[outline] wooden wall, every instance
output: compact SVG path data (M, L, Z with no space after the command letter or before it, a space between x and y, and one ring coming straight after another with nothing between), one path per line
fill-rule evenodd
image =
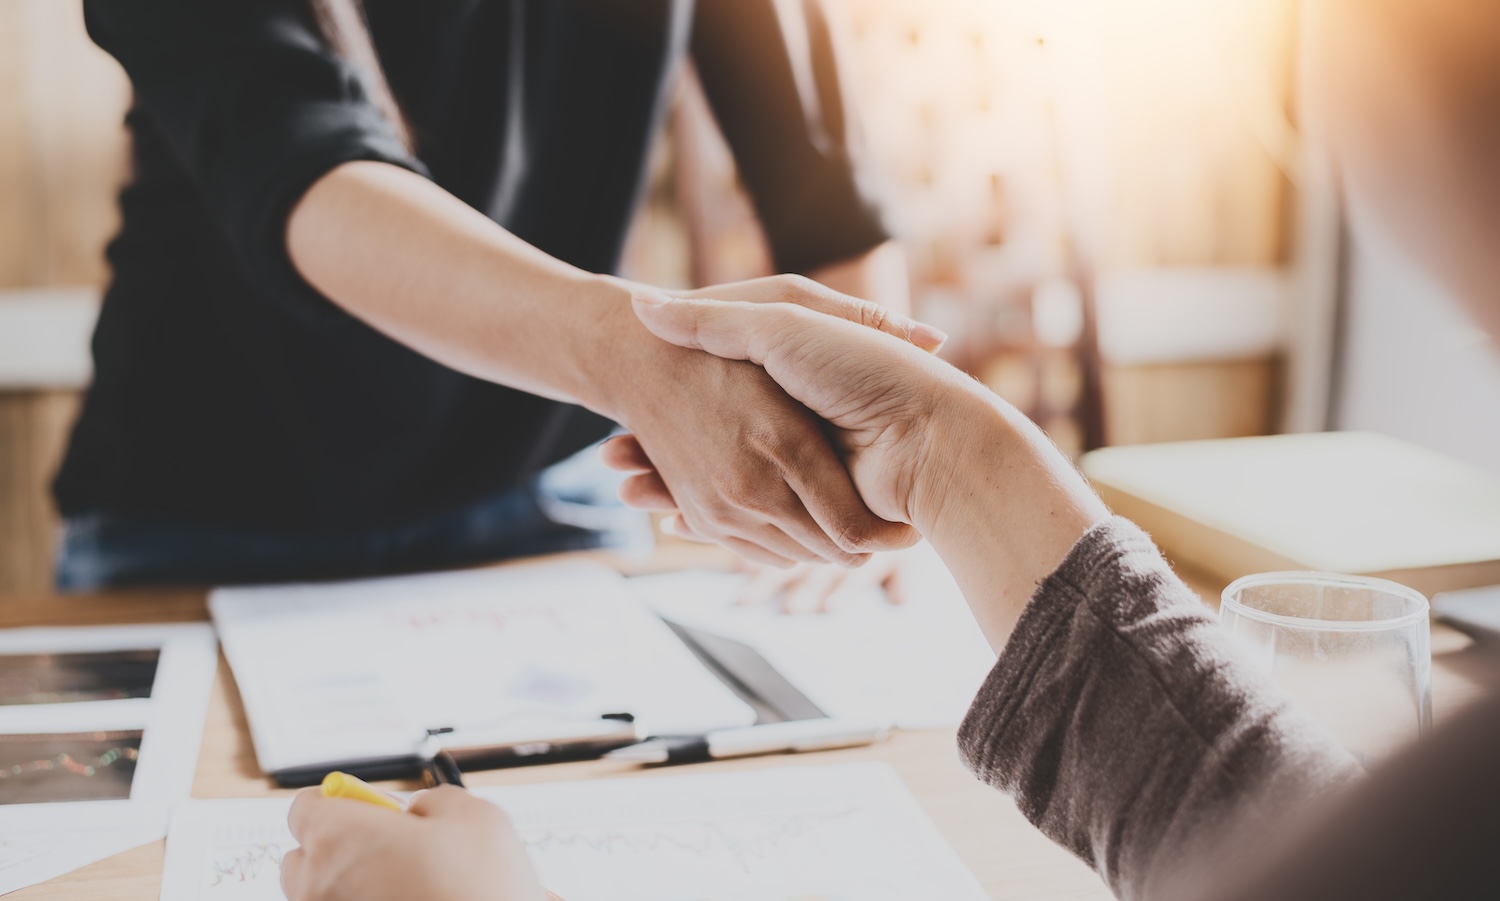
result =
M1281 403L1282 361L1278 358L1120 365L1106 365L1104 372L1106 434L1109 444L1120 445L1217 438L1240 437L1270 434L1277 430Z
M1286 174L1298 149L1291 127L1298 0L1223 0L1211 3L1176 3L1171 0L1132 0L1117 7L1160 8L1157 20L1133 23L1123 16L1104 31L1100 64L1107 90L1110 149L1110 221L1102 259L1105 266L1285 265L1289 263L1291 230L1298 198ZM1105 362L1106 438L1111 445L1267 434L1278 429L1283 388L1280 358L1118 365Z
M81 4L75 0L0 0L0 200L0 288L46 285L101 285L106 275L102 247L117 226L113 196L126 171L126 143L122 122L129 95L125 77L113 60L89 42L83 28Z
M127 169L126 143L122 120L130 94L120 67L87 39L78 0L0 0L0 290L41 286L102 286L106 276L103 247L118 225L113 197ZM50 584L50 564L56 521L47 487L79 404L76 388L19 390L0 385L0 593L41 590Z
M31 594L43 591L51 584L51 565L56 534L56 517L47 487L65 444L68 430L77 413L80 396L75 390L0 393L0 570L0 593Z

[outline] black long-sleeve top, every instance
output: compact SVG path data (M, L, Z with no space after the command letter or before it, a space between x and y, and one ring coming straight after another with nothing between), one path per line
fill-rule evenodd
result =
M602 437L610 425L585 411L457 373L384 336L323 298L298 276L287 255L283 232L290 207L321 174L348 160L379 160L421 173L541 250L589 271L613 271L644 180L645 160L681 59L690 53L755 202L779 268L796 272L858 254L889 236L848 139L852 129L828 30L814 0L791 22L785 5L767 0L367 0L365 6L377 54L415 140L410 153L379 109L360 73L324 43L303 0L84 0L89 32L129 73L136 97L127 121L134 145L134 177L121 194L122 227L107 252L114 271L93 341L95 376L54 489L64 515L95 510L287 530L334 531L402 522L481 498Z

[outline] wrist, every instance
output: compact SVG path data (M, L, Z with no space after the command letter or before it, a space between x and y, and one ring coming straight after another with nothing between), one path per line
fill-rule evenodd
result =
M640 293L657 292L655 288L608 275L592 275L584 280L580 288L584 295L578 313L570 359L577 361L578 384L575 392L578 404L621 423L630 396L640 393L640 379L648 357L664 349L664 344L647 330L634 313L631 300Z
M1012 430L987 390L966 380L963 384L956 384L932 407L921 460L914 473L908 503L909 522L933 542L942 531L962 531L959 519L966 518L965 508L982 487L982 475L997 449L1013 439Z
M943 545L956 545L985 535L1030 543L1044 539L1065 549L1095 523L1109 515L1107 509L1069 458L1056 448L1042 430L1013 407L977 383L967 381L935 409L928 445L932 449L915 482L910 505L913 525L941 551Z
M935 430L933 444L944 458L935 462L914 499L914 521L958 581L992 647L1001 650L1037 586L1053 572L1087 530L1110 514L1072 463L1039 429L1018 411L976 384L945 418L949 425Z

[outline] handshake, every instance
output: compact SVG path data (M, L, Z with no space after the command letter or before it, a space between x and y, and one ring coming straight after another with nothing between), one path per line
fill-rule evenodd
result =
M932 434L931 399L955 386L957 372L929 356L947 339L941 332L871 303L839 295L804 279L779 277L727 288L771 288L744 293L748 301L668 296L651 290L632 293L635 315L659 339L726 360L747 361L765 372L752 374L739 367L741 377L773 382L761 403L748 404L716 422L693 422L692 429L741 431L734 441L750 459L703 461L724 480L715 484L691 485L681 505L655 464L650 434L631 434L608 441L601 454L610 467L636 473L622 486L621 497L634 506L673 513L666 528L684 538L720 542L750 558L775 565L818 561L857 566L872 551L905 547L917 541L912 512L918 472ZM831 429L797 421L799 404Z
M975 381L933 355L947 336L927 325L799 278L780 276L673 297L649 289L632 291L633 313L651 334L674 346L737 365L721 385L735 394L731 380L761 380L760 391L728 408L706 395L693 413L676 409L674 418L700 415L695 452L714 453L674 472L659 463L682 461L680 442L653 443L653 433L628 421L634 433L611 439L600 451L607 466L632 473L620 493L631 506L673 513L666 528L682 537L720 543L747 557L775 565L818 560L856 567L873 551L907 547L923 535L931 540L972 599L981 568L965 564L973 558L1008 559L1009 606L1024 600L1085 530L1108 514L1068 459L1024 416ZM1008 587L989 582L987 593Z

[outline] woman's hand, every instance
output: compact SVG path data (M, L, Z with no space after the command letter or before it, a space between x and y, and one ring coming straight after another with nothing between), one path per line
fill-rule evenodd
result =
M306 789L297 795L289 815L289 827L301 846L282 859L281 886L289 901L364 901L384 898L432 901L542 901L547 898L508 818L498 807L457 788L446 786L415 795L405 815L354 800L323 798L317 789Z
M1033 423L954 368L896 338L795 305L730 303L642 296L633 305L645 327L675 345L760 365L790 395L833 426L854 482L872 512L886 520L913 524L929 539L957 579L992 647L1002 648L1037 584L1056 568L1080 536L1109 513L1078 472Z
M910 528L867 508L817 420L758 367L663 344L644 331L630 309L621 310L630 321L610 323L618 351L608 364L614 372L598 376L611 387L603 408L633 431L642 461L641 474L622 486L622 497L637 508L676 511L688 533L718 542L753 560L781 567L811 560L858 566L871 551L907 547L918 538ZM851 298L797 276L779 276L701 290L684 296L712 298L718 302L789 303L840 318L852 328L883 332L899 343L935 348L943 341L940 333L877 305ZM666 298L660 292L631 286L632 298Z

